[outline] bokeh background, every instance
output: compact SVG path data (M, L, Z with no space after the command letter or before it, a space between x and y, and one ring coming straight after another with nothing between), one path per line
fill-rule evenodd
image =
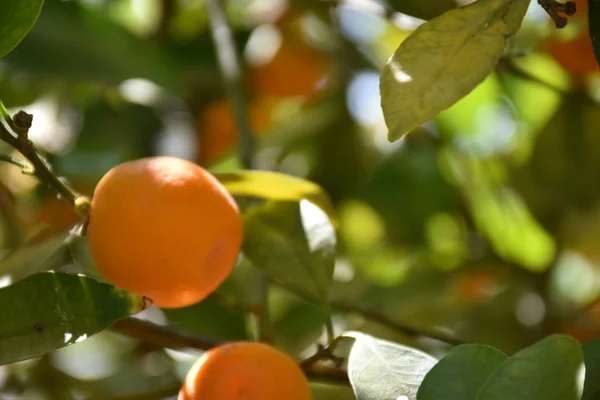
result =
M243 66L249 116L256 141L255 166L312 180L326 189L337 208L339 245L333 299L338 305L356 305L408 326L442 332L471 342L486 343L511 353L554 332L567 333L584 342L600 335L600 199L600 112L597 72L582 8L560 32L536 2L494 73L466 98L398 142L390 143L380 107L379 72L404 38L423 21L457 5L453 0L358 0L350 2L319 0L228 0L227 9ZM0 97L12 111L23 109L35 115L30 137L77 189L91 196L96 183L107 170L124 161L163 153L193 160L214 172L240 169L236 121L220 75L203 0L46 0L40 19L22 43L0 62ZM165 350L108 331L39 359L0 367L0 399L18 399L140 398L155 399L165 389L176 388L199 353ZM0 166L0 273L48 268L59 269L93 268L83 240L63 240L78 218L67 203L8 163ZM246 311L253 305L244 285L252 271L242 264L217 293L198 305L178 310L149 309L139 317L225 341L251 338L251 322ZM321 308L275 287L271 293L276 345L298 358L310 355L324 331ZM335 331L358 330L441 355L448 347L439 341L407 336L385 324L354 313L334 310ZM316 400L353 398L348 388L314 384Z

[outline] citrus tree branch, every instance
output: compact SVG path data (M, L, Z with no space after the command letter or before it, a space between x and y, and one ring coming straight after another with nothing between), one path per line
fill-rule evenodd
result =
M393 320L379 311L364 308L338 300L332 302L332 307L337 310L359 315L368 320L378 323L396 331L411 337L423 337L433 339L454 346L467 343L466 341L454 337L440 332L436 332L415 327L402 323Z
M1 160L10 162L20 167L24 173L36 176L39 180L52 188L72 204L78 212L86 214L88 210L86 198L72 188L66 179L59 177L55 172L50 164L38 151L28 136L28 133L33 121L33 115L27 113L23 111L17 112L12 118L3 104L0 101L0 140L2 140L17 150L26 158L29 163L22 162L7 156L2 156Z
M28 162L22 159L13 157L9 155L4 154L0 154L0 161L3 161L11 164L20 168L23 174L30 175L34 175L35 170L34 169L32 165Z
M239 143L239 155L244 169L253 169L254 140L248 114L247 102L244 91L244 78L242 72L241 64L229 21L226 14L224 0L207 0L206 5L211 35L216 53L220 71L222 75L229 100L232 104L238 129ZM258 313L254 314L258 339L265 342L272 342L272 328L269 313L268 295L269 291L269 284L268 279L263 272L258 272L257 280L253 284L261 305Z
M435 332L418 328L402 323L393 320L384 314L378 311L357 306L358 305L335 299L329 302L332 309L349 313L359 315L368 320L378 323L398 332L411 337L424 337L434 339L453 346L468 343L465 341L440 332ZM290 286L277 281L272 282L303 299L310 302L314 302L314 299L302 292Z
M177 395L181 388L181 384L166 387L162 389L151 391L137 393L131 394L121 395L110 397L105 396L101 397L92 397L87 400L140 400L156 399L171 398Z
M191 348L205 351L224 343L217 339L201 337L168 327L155 324L151 322L136 318L130 317L115 322L111 327L111 329L127 336L163 347L174 348Z
M245 169L253 169L253 163L254 141L247 111L247 103L243 88L243 77L241 65L232 32L226 13L223 0L207 0L206 5L209 18L210 31L216 53L219 66L225 85L229 99L233 106L235 118L237 123L240 142L240 159Z
M133 338L160 346L171 348L191 348L205 351L225 343L224 341L195 335L165 326L161 326L145 320L129 317L116 322L111 327L112 330ZM349 384L347 373L345 369L335 366L324 365L316 362L312 362L314 357L310 357L311 362L300 361L300 365L309 379L337 383Z

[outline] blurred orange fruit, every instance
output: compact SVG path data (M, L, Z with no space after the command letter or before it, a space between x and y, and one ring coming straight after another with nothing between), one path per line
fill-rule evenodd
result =
M563 38L558 36L550 38L546 44L546 48L549 53L573 78L577 84L582 85L590 75L600 72L600 67L595 59L592 41L588 32L587 23L588 5L587 0L575 0L576 6L576 14L568 20L581 25L579 33L575 37Z
M219 100L204 107L200 113L197 123L197 130L199 134L198 151L199 162L203 165L210 165L227 155L238 145L238 125L230 102L226 100ZM248 114L251 131L258 137L262 134L269 128L274 103L273 99L265 98L259 98L249 104Z
M157 307L172 308L186 307L202 300L215 290L227 277L235 265L242 240L242 225L240 213L234 200L217 179L199 166L188 161L172 157L151 157L123 163L113 168L100 180L93 195L87 236L91 253L99 271L110 282L119 287L150 298Z
M331 67L331 63L324 55L308 45L304 45L298 42L286 41L284 37L284 41L271 60L263 64L249 67L249 78L256 93L262 96L266 95L284 98L316 95L320 89L319 85L327 80Z
M582 343L585 343L592 340L600 338L600 301L596 301L585 309L578 317L570 320L562 321L559 324L559 332L572 336Z
M455 283L456 292L459 300L467 304L476 304L488 297L495 291L500 283L497 275L488 271L473 271L459 276Z
M307 379L298 365L290 356L266 344L254 342L236 342L223 345L208 351L200 357L189 371L179 394L178 400L198 400L202 399L219 400L311 400L312 396Z
M600 71L600 67L597 62L594 55L591 38L587 32L586 32L574 38L567 40L563 40L559 38L554 38L549 41L547 45L547 50L553 57L575 80L579 84L584 83L589 76Z
M569 1L574 1L576 4L576 11L575 16L586 16L587 18L588 10L588 0L571 0Z

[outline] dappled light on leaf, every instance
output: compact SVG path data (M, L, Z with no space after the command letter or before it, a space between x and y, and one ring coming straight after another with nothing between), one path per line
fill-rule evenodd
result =
M506 176L506 167L495 160L479 159L470 155L448 149L439 155L442 168L448 179L458 186L465 197L479 231L486 236L497 253L508 260L518 261L523 267L536 272L543 271L549 267L555 253L555 244L553 239L534 218L521 197L519 193L505 186Z
M425 376L436 363L436 359L418 350L357 332L349 332L344 335L355 339L348 361L348 371L353 388L358 400L395 400L404 396L410 400L416 400L418 388Z
M333 219L333 209L328 195L316 184L307 180L280 173L268 171L238 171L240 172L216 173L215 175L230 193L237 196L245 196L275 200L298 201L304 199L308 200L318 206L324 211Z
M243 253L256 267L264 271L269 277L302 294L323 302L328 302L332 282L335 260L336 240L335 233L330 221L325 214L313 204L303 199L302 203L270 201L252 208L244 214L244 236Z
M47 272L33 275L13 285L0 289L0 316L3 322L0 328L0 364L7 364L36 357L70 344L77 343L107 327L117 320L139 312L148 306L149 302L140 296L132 294L105 283L101 283L86 277L68 274Z
M504 51L507 39L518 31L530 0L479 0L467 6L451 10L417 28L401 45L389 61L381 76L382 107L389 131L389 140L394 142L416 127L426 122L470 92L490 74Z

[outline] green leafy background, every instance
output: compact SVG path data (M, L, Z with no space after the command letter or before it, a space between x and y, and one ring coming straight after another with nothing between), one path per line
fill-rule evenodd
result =
M592 340L600 336L600 206L600 97L593 78L600 69L593 63L589 79L582 80L548 51L549 40L564 40L587 33L587 17L578 12L560 33L539 5L525 0L482 0L461 9L454 0L388 0L388 8L338 6L333 14L321 0L288 1L286 18L278 16L275 2L262 9L250 0L227 2L234 38L243 60L244 83L256 142L255 163L262 172L240 172L235 123L226 107L211 111L227 99L210 36L204 1L174 1L172 10L159 0L44 1L0 0L0 98L12 112L23 109L35 115L30 137L77 189L91 196L100 177L120 162L165 153L191 159L213 172L235 196L244 214L245 244L233 274L207 301L179 310L148 309L138 317L212 339L245 340L253 338L253 311L270 304L274 345L298 359L310 356L324 336L323 318L331 308L336 335L348 331L352 345L340 349L354 387L313 382L314 399L428 399L440 392L477 399L505 397L534 399L527 390L570 400L583 390L583 400L598 398L598 345ZM66 202L13 166L1 164L0 173L0 293L0 309L7 314L2 325L27 332L3 356L1 391L23 398L75 398L90 395L105 398L177 387L199 352L164 349L104 328L140 310L130 308L131 298L101 281L84 239L70 229L79 221ZM68 346L53 336L39 343L39 351L20 352L41 315L52 325L52 288L58 276L79 300L92 293L91 301L68 301L75 330L90 338ZM437 340L426 340L397 325L450 335L474 345L453 348ZM421 359L422 374L399 392L395 377L413 359ZM268 60L279 42L293 60L261 74L256 60ZM583 62L594 52L592 46L571 49L570 58ZM213 142L233 140L217 158L207 157ZM255 291L264 272L272 288L266 300ZM585 386L575 384L582 362L587 366ZM365 367L373 353L395 355ZM546 374L554 376L545 390L540 383ZM0 341L5 349L16 330ZM310 81L298 94L296 83ZM2 144L2 153L18 155ZM44 353L44 357L14 363ZM448 386L463 381L466 387Z

